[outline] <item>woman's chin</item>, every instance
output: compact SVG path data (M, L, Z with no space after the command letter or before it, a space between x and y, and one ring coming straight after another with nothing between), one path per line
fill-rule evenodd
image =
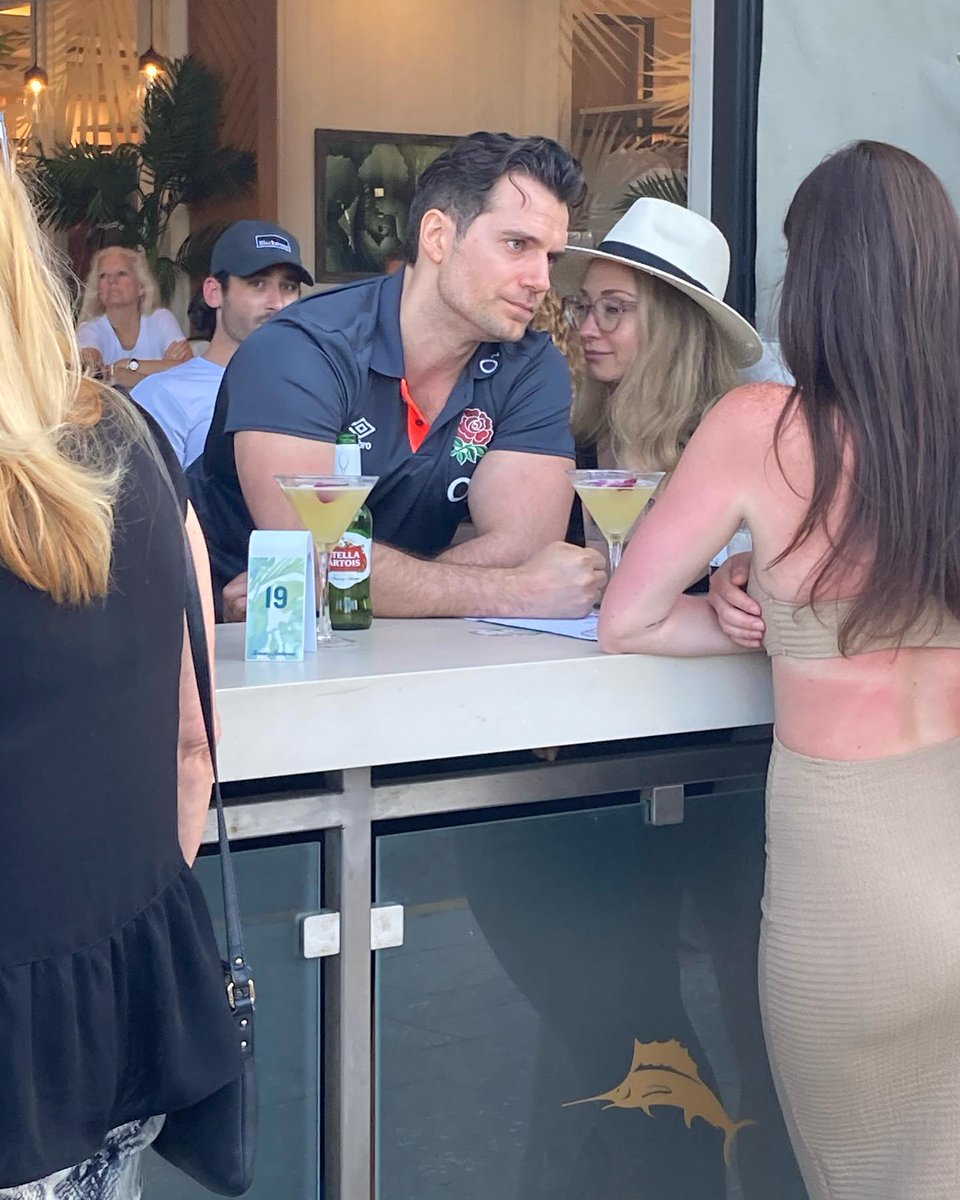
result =
M586 367L590 378L595 382L613 385L619 383L622 376L615 364L601 360L597 361L587 360Z

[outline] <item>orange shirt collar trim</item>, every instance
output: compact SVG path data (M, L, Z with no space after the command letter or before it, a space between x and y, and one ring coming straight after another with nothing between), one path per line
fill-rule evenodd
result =
M407 380L403 377L400 382L400 391L407 410L407 430L409 442L412 450L417 452L430 431L431 426L420 410L411 396Z

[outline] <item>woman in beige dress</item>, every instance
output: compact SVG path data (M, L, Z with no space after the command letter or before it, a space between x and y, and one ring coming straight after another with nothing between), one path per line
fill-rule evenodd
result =
M939 180L912 155L882 144L861 141L826 159L801 185L786 217L787 261L780 320L781 347L797 386L755 385L730 392L702 420L661 498L641 523L605 596L600 623L600 645L609 652L702 655L742 652L745 647L725 633L709 600L681 593L743 520L754 538L750 591L763 613L766 651L772 656L776 724L767 795L767 870L759 967L765 1034L791 1138L812 1200L953 1200L960 1192L960 490L956 484L960 425L960 222Z

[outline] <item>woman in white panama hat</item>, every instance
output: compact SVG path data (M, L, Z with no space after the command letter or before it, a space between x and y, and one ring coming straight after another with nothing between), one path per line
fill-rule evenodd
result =
M580 330L587 373L577 390L571 422L585 466L596 465L671 471L707 407L738 383L738 369L753 365L762 355L762 342L750 324L723 301L729 273L730 251L721 231L699 214L659 198L638 199L597 248L571 246L556 270L555 284L565 298L568 317Z

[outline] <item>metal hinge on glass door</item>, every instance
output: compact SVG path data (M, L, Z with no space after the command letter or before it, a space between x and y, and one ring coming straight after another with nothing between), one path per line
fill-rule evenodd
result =
M684 800L685 796L683 783L673 785L664 785L642 790L640 796L644 809L644 823L655 826L674 825L682 823L684 819Z
M338 911L322 910L318 912L301 916L300 920L302 956L306 958L326 957L339 954L341 937L341 917ZM370 910L370 949L374 951L401 946L404 940L404 909L402 905L382 904L372 906Z

